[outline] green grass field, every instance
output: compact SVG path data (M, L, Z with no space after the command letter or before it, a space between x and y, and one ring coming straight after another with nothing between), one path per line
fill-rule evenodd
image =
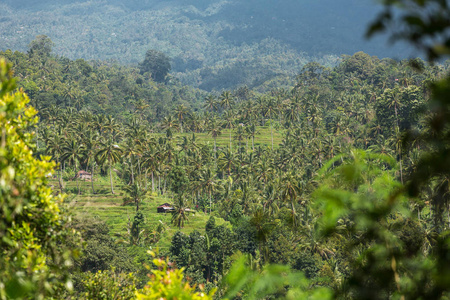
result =
M263 146L271 147L272 140L271 137L271 130L269 126L263 127L258 127L258 133L255 137L254 142L254 147ZM230 135L230 129L224 129L221 135L216 138L216 142L218 147L225 147L229 146L230 140L229 133ZM201 143L213 145L214 141L210 134L206 133L194 133L199 142ZM277 148L282 141L284 132L285 131L281 129L277 130L274 127L273 132L273 136L274 148ZM192 137L192 133L173 133L174 138L181 137ZM251 139L241 141L241 146L247 147L247 140L248 142L248 146L251 150ZM238 146L238 141L234 139L234 135L232 131L232 147L234 148ZM157 133L159 134L154 134L154 136L165 136L161 133Z
M79 181L81 188L81 195L76 194L76 181L71 181L65 182L65 190L72 192L67 194L65 201L75 216L82 216L88 218L98 218L105 221L109 226L111 235L118 233L125 233L128 221L133 219L136 209L134 205L129 205L123 206L123 199L127 194L121 189L122 185L118 184L114 185L115 195L110 192L110 186L107 182L107 178L101 178L99 182L93 182L97 194L92 194L91 183L87 182ZM154 196L148 195L142 202L140 206L140 211L144 214L147 225L151 227L155 228L162 223L165 229L161 239L154 247L158 247L162 250L168 250L172 237L180 229L171 224L171 213L157 213L157 207L164 203L171 203L172 199L168 193L164 196ZM181 231L187 234L195 230L200 232L204 232L206 223L209 219L209 215L202 212L190 213L188 220ZM225 220L216 217L216 224L224 224ZM57 184L56 180L51 180L50 184L56 187Z

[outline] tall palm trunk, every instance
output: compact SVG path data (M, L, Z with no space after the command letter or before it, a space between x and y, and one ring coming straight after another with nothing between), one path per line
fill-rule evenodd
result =
M75 162L75 169L76 174L74 175L77 177L75 177L77 185L78 193L79 196L80 194L80 190L78 178L78 172L76 171L78 168L77 169L77 165Z
M163 192L165 195L166 189L166 180L167 182L166 177L164 173L164 179L163 177L164 185Z
M110 178L111 192L113 194L115 194L113 189L113 185L112 172L112 166L110 161L109 163Z
M232 131L230 126L229 130L230 130L229 136L230 146L230 153L232 149Z
M129 158L131 173L131 184L134 184L134 173L133 162L133 158L131 155Z
M272 150L273 152L273 143L274 145L273 138L273 125L271 120L271 136Z
M291 199L292 212L293 216L293 225L295 228L296 224L296 213L294 203L294 199Z
M92 172L91 177L91 181L92 193L95 194L94 185L94 164L93 162L91 168Z
M142 174L141 166L139 156L137 161L138 165L138 176L141 176Z
M152 184L152 192L154 192L154 173L152 170L151 174Z
M62 165L60 162L59 178L59 183L61 194L63 193L63 183L62 172L63 174L62 169Z

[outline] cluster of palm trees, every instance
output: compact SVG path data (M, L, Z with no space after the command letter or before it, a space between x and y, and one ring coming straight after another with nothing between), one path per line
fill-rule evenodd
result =
M46 151L59 165L60 188L63 188L61 170L66 165L75 169L88 169L93 174L100 168L109 174L112 194L114 193L113 180L113 168L119 169L124 184L145 189L164 193L172 188L174 179L169 174L174 167L182 167L188 179L183 195L196 205L200 204L207 210L215 209L230 212L238 203L246 214L260 210L273 214L284 206L291 211L293 223L298 223L302 212L307 210L305 196L314 184L314 176L326 161L353 148L359 148L391 155L397 158L405 169L411 167L412 163L401 156L399 126L407 122L412 110L410 105L423 100L413 87L394 86L391 90L384 86L371 85L357 76L353 76L335 84L330 79L302 81L292 90L278 89L264 95L248 92L244 97L238 93L226 91L217 96L210 95L204 100L203 111L193 111L183 104L179 105L156 126L150 123L140 114L136 114L125 123L110 116L95 115L85 110L66 109L50 106L41 111L42 122L39 138L45 145ZM254 142L262 127L270 124L271 143L267 145ZM198 142L195 134L200 132L207 132L215 142L213 147ZM216 140L226 129L229 134L229 143L218 148ZM283 133L283 139L278 148L274 146L274 128ZM385 109L379 105L385 102L391 103ZM139 206L137 197L134 202Z

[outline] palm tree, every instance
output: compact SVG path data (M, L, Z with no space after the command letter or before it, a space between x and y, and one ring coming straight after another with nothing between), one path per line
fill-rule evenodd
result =
M145 177L147 177L147 172L149 171L151 172L152 192L154 192L154 173L157 167L157 157L155 153L154 145L152 145L146 144L148 145L143 152L142 156L142 160L141 164L145 171Z
M224 122L225 127L229 129L229 137L230 149L232 149L232 130L234 123L234 114L230 111L226 111L223 116Z
M189 113L187 107L182 104L178 106L175 111L175 115L176 115L179 121L180 127L180 132L183 133L183 121L188 114L189 116Z
M103 119L104 124L103 125L103 129L111 135L111 137L116 138L119 134L121 125L116 121L116 119L109 115Z
M219 98L221 107L224 108L229 109L233 106L234 102L232 95L229 91L223 91Z
M96 160L100 166L106 163L106 161L108 162L110 177L111 190L112 194L114 194L112 174L112 165L120 161L121 157L122 151L118 145L114 142L112 138L111 138L107 140L107 141L100 144L99 150L95 156Z
M125 205L129 202L134 202L136 206L136 212L140 211L139 210L139 204L146 193L146 191L137 180L135 182L131 184L124 187L124 190L129 194L129 198L125 198L124 203Z
M199 178L200 186L202 187L203 191L209 194L210 206L210 212L208 213L211 213L212 201L212 194L217 191L218 187L218 182L213 171L209 168L205 168L201 170Z
M74 165L75 175L76 180L77 184L78 194L80 194L80 188L78 182L78 162L81 161L84 148L83 145L79 144L74 137L70 140L65 142L65 143L62 148L62 157L61 155L62 160L66 160Z
M205 104L203 106L204 109L207 109L211 111L216 111L218 107L218 103L215 97L211 95L210 95L205 98Z
M85 146L84 149L83 156L87 166L91 166L91 177L92 193L95 194L94 185L94 177L95 155L97 150L98 140L99 136L98 136L97 132L96 132L92 130L88 130L83 136L83 142Z
M226 149L225 151L221 152L218 158L218 166L221 171L222 169L222 172L226 171L227 175L230 176L232 171L234 168L236 164L236 157L230 149Z
M184 227L184 223L188 220L189 212L187 212L188 207L185 199L183 195L179 195L176 199L175 203L173 205L173 209L172 214L171 223L175 225L180 229Z
M265 115L269 117L270 121L271 129L271 139L272 151L273 149L273 121L272 116L276 114L276 103L274 99L273 98L269 98L266 105Z
M141 155L138 145L136 145L135 140L131 138L128 138L123 148L125 149L123 154L124 158L128 158L131 174L131 183L134 184L134 177L135 179L134 170L134 166L136 163L136 157L140 155Z
M178 123L172 116L167 116L169 117L164 117L163 121L162 119L161 127L166 130L169 131L173 130L177 130L179 128L179 124Z
M246 127L246 131L249 137L251 137L252 141L252 151L254 151L254 139L257 134L259 134L259 132L257 130L257 126L253 123L252 123Z
M238 126L234 134L234 139L238 140L239 148L239 152L241 148L241 144L243 140L244 140L246 136L245 135L245 130L243 126Z
M258 242L258 245L260 253L263 253L265 262L268 263L268 249L266 245L269 239L271 233L276 226L276 222L270 221L271 219L267 212L266 212L261 209L257 209L253 214L250 220L250 224L255 228L256 232L256 238Z
M214 152L217 152L216 143L216 138L221 135L221 126L219 122L218 122L216 118L213 118L210 123L209 126L208 130L214 140Z
M62 168L62 163L63 161L62 156L64 151L63 150L64 140L62 134L55 132L48 141L47 144L47 153L49 153L56 162L59 163L59 184L61 193L63 193L64 183L63 185Z
M293 173L293 171L291 171L283 175L282 180L281 178L280 183L281 199L286 202L289 201L291 205L292 212L293 218L293 224L295 227L296 221L295 223L296 218L295 203L297 201L301 191L299 183L296 177Z

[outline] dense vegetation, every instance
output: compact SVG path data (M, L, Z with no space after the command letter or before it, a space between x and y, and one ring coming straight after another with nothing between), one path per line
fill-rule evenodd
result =
M404 58L412 54L408 47L388 47L382 39L367 42L362 38L367 20L373 17L378 9L371 1L342 0L338 2L330 0L296 0L284 1L281 6L277 0L187 1L163 1L159 0L137 1L82 1L78 0L64 1L34 1L30 0L12 1L8 0L0 2L0 51L8 49L25 51L30 41L40 34L48 35L56 44L55 53L73 59L83 58L87 60L112 60L136 65L143 60L147 49L155 49L165 53L172 59L173 75L184 83L206 90L232 89L244 85L255 88L268 79L295 75L305 63L314 60L331 66L341 54L351 54L362 50L374 56Z
M337 66L330 68L315 62L305 64L289 88L278 88L262 93L245 87L216 94L206 94L181 85L163 76L155 79L156 65L168 69L164 55L151 50L138 68L53 56L51 39L41 35L30 44L27 53L4 51L0 55L13 63L13 68L0 62L0 119L2 126L0 149L1 224L0 297L6 299L39 297L101 299L212 299L330 298L373 299L397 298L444 299L449 297L450 202L449 193L449 104L450 84L448 64L430 63L448 52L446 45L428 44L428 37L447 33L442 17L450 15L446 2L397 0L392 3L410 4L401 17L406 24L400 33L424 49L429 61L380 59L362 52L343 57ZM124 231L108 227L118 193L128 215L117 216L128 223ZM92 207L85 215L79 208L86 196L113 199L101 215ZM391 6L387 5L369 31L376 32L397 24ZM155 201L169 201L170 215L154 219ZM31 103L38 108L39 124L32 109L24 92L29 94ZM183 230L192 220L203 221L200 225ZM444 36L437 40L448 42Z

